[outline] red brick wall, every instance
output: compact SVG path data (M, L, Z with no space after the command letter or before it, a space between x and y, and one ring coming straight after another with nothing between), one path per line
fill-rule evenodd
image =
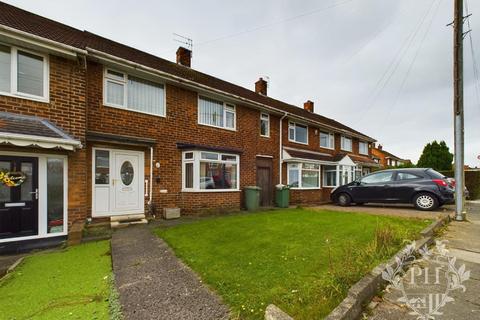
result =
M89 62L87 79L88 87L88 130L100 132L151 138L157 139L154 149L154 162L160 162L160 169L154 168L154 177L160 176L160 181L153 184L153 201L158 210L167 207L181 207L186 212L198 212L210 208L221 210L237 209L242 207L243 192L181 192L181 163L181 151L176 148L176 142L187 142L227 148L236 148L244 151L240 156L240 187L256 184L256 154L273 156L273 185L278 184L278 136L279 118L270 116L271 138L260 137L260 111L236 104L236 132L197 124L197 93L174 85L166 84L166 117L160 117L109 107L103 105L102 88L103 66L94 62ZM160 190L167 190L167 193L160 193ZM145 149L147 160L149 155ZM146 179L149 173L146 169Z
M49 56L50 70L50 101L47 103L0 95L0 111L36 116L47 119L81 142L85 146L86 113L85 100L86 94L85 71L77 62L54 56ZM72 152L62 152L68 155L68 175L69 187L68 200L69 220L70 224L76 220L83 219L87 216L86 179L86 150L85 148ZM49 151L43 149L23 148L15 148L14 150L26 152L40 152L44 153ZM0 147L1 150L13 150L10 148Z

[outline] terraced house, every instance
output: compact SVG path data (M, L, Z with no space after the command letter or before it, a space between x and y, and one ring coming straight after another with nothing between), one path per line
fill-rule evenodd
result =
M291 203L316 203L327 201L332 188L367 172L377 164L370 158L373 139L338 122L314 113L314 103L308 100L302 108L270 98L267 93L267 83L260 77L253 91L191 69L191 52L183 47L178 49L175 63L101 37L92 33L75 29L0 2L0 177L0 246L55 242L65 238L72 223L90 218L99 219L129 215L159 214L166 208L180 208L183 214L197 214L207 211L235 210L242 207L242 191L244 186L257 185L262 188L261 202L264 207L272 205L275 184L288 184L292 186Z

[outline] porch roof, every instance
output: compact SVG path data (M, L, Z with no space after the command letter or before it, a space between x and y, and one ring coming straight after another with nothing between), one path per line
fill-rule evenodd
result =
M33 146L42 148L72 150L82 147L81 142L76 140L59 128L47 120L38 117L15 114L4 112L0 112L0 144L5 144L24 147L27 146Z
M156 145L156 139L141 137L114 134L98 132L94 131L88 131L86 135L87 141L101 142L106 143L113 143L126 145L150 147Z

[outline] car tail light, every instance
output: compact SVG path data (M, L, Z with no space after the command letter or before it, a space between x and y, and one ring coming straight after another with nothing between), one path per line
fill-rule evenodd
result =
M432 181L436 183L439 186L443 187L447 187L448 185L446 181L441 179L433 179Z
M450 183L453 188L456 186L456 180L452 178L451 180L450 178Z

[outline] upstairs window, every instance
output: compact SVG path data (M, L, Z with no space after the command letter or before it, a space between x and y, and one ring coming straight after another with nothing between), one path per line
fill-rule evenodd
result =
M235 106L231 104L226 103L213 99L201 96L199 96L198 109L198 120L199 124L211 126L233 130L235 130L236 122Z
M359 153L361 154L368 155L368 143L366 142L361 142L363 141L359 142Z
M35 99L44 101L48 100L48 93L49 87L48 64L46 56L14 47L5 46L0 44L0 92L8 95L12 95Z
M288 138L289 136L289 141L291 141L304 144L308 144L308 127L294 122L289 122L289 133Z
M341 139L341 149L345 151L352 151L352 139L348 137L342 136Z
M139 112L163 116L165 116L165 92L164 85L160 84L112 70L106 68L105 75L105 86L104 84L105 95L104 99L106 105L116 107L132 110Z
M331 149L334 149L334 134L332 133L320 132L320 147Z
M269 137L270 135L270 121L269 114L261 113L260 116L260 135L264 137Z

